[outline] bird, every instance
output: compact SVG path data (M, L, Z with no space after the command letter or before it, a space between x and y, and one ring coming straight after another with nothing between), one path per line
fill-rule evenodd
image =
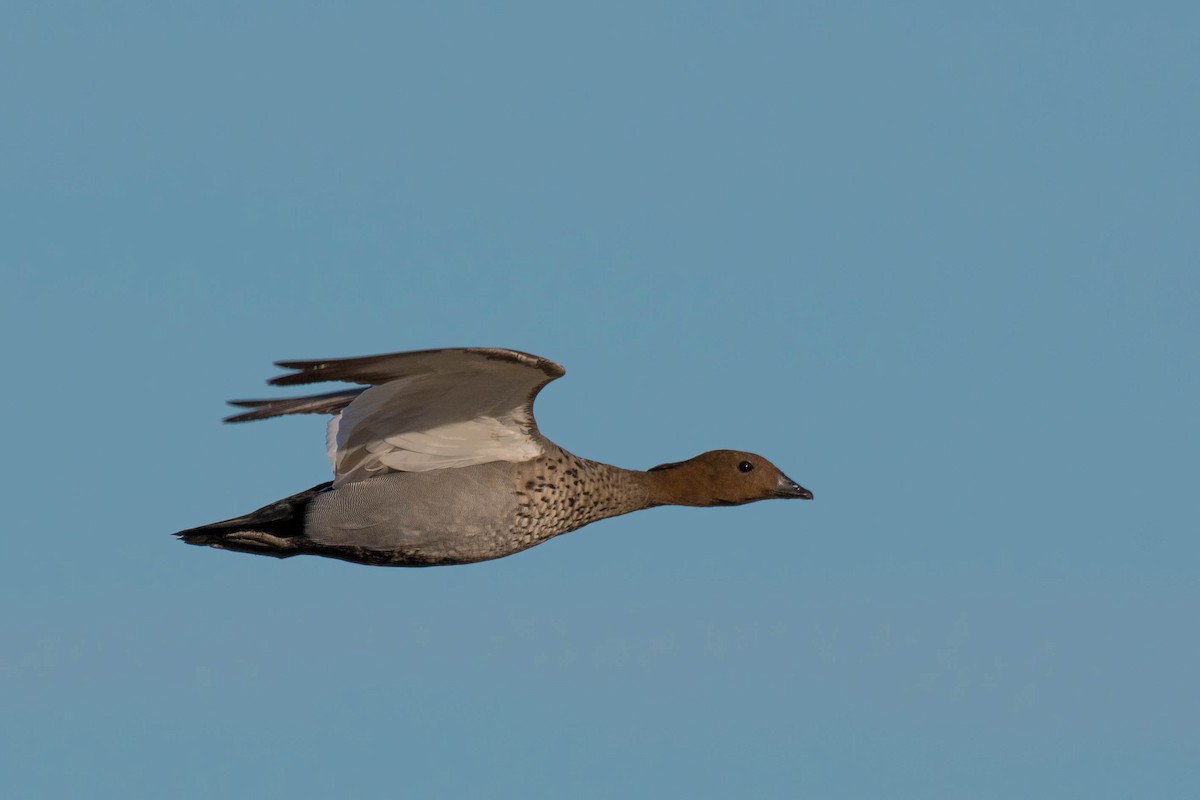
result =
M469 564L508 556L599 520L657 506L733 506L770 498L812 499L813 495L762 456L738 450L712 450L683 461L660 464L644 471L620 468L574 455L540 434L533 412L534 400L543 387L566 373L560 363L508 348L465 347L401 352L341 359L275 362L287 372L268 381L273 386L295 386L334 381L356 385L330 392L282 399L228 401L242 410L224 421L243 422L295 414L330 414L325 440L334 478L241 516L174 533L187 544L283 558L308 554L368 565L418 567Z

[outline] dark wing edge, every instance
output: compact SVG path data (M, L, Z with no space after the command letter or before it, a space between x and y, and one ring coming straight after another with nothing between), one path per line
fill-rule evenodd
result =
M415 362L426 356L458 354L470 354L538 369L548 377L542 385L565 374L565 369L554 361L527 353L501 348L442 348L339 359L317 360L292 360L275 362L276 366L295 371L271 379L267 383L278 386L297 385L329 381L341 381L377 386L407 375L403 362L411 357ZM414 373L429 371L418 368Z
M477 356L540 370L545 377L533 385L528 398L530 413L533 400L545 385L565 374L565 369L557 362L524 352L501 348L443 348L338 359L316 360L292 360L275 362L276 366L295 371L269 379L268 384L278 386L302 385L330 381L354 383L367 387L381 385L408 375L430 372L427 363L416 368L422 357L456 354L471 357ZM223 420L229 423L246 422L293 414L338 414L367 389L342 389L323 394L289 398L227 401L232 405L253 410L231 415ZM414 368L405 369L404 362L411 356Z

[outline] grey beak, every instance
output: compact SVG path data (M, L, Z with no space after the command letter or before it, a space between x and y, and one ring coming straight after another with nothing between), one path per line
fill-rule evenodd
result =
M780 474L779 485L775 492L776 496L784 498L797 498L809 500L813 499L813 493L784 475Z

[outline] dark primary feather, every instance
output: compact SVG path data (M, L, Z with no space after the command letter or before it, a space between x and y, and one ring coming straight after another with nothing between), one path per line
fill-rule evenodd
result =
M326 414L338 414L366 389L343 390L317 395L300 397L257 400L232 400L227 402L231 405L254 410L229 416L223 421L233 423L259 420L283 415L311 413Z

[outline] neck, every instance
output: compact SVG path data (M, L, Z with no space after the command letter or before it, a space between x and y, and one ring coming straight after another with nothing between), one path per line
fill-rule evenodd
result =
M579 459L582 472L611 486L619 486L623 489L609 503L605 516L613 516L651 507L666 505L705 506L718 505L709 494L699 489L695 477L689 470L676 468L652 471L630 470L584 459Z
M660 469L636 473L644 484L652 506L663 505L705 506L720 505L712 498L711 493L699 485L691 471L681 465Z
M560 449L560 456L556 458L549 474L556 475L555 482L560 481L580 491L578 502L572 499L570 517L572 526L577 527L596 520L624 514L660 504L652 500L645 473L621 468L576 456Z

